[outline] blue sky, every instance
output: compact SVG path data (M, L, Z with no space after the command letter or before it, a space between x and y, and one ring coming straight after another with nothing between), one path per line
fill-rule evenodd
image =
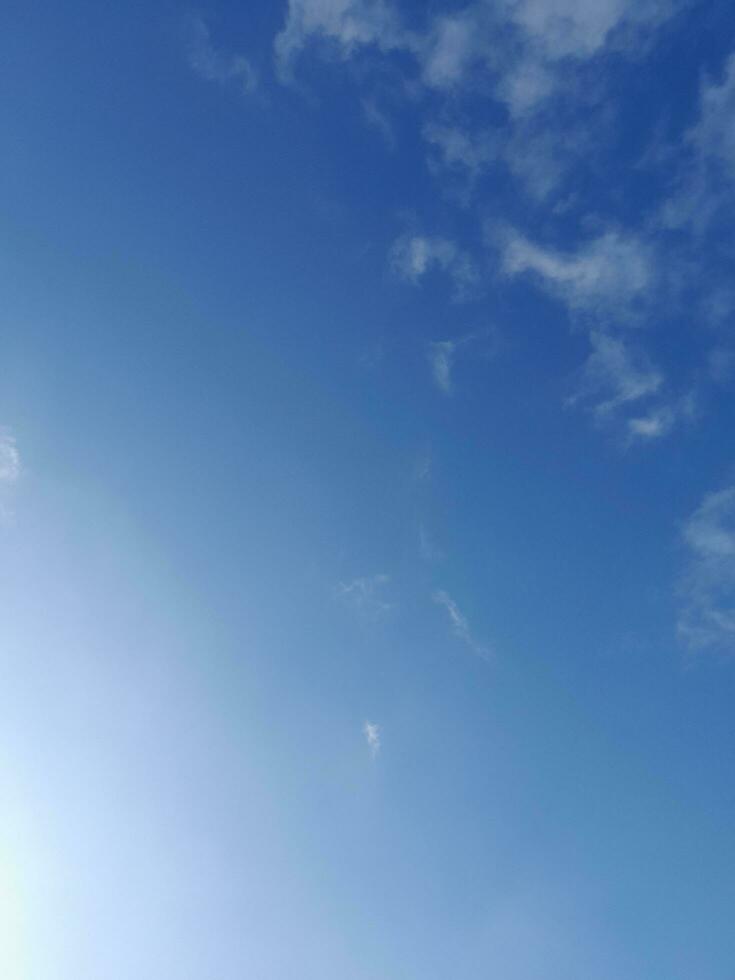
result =
M274 3L10 2L2 11L0 438L0 973L9 980L448 980L732 980L735 963L735 780L735 464L733 226L735 215L735 13L725 0L436 0L292 0Z

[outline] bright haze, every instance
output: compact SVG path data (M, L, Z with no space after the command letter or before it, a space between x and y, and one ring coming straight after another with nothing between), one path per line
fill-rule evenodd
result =
M735 11L731 0L64 0L7 0L0 15L0 205L0 979L5 980L733 980L735 963Z

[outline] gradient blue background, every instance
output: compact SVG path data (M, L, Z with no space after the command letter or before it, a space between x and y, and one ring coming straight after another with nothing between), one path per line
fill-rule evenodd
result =
M0 532L0 969L6 980L331 980L571 980L731 980L735 973L735 783L733 779L735 667L728 653L691 652L675 636L688 553L680 531L704 498L732 478L734 408L728 383L702 388L695 420L647 446L627 446L566 401L586 355L585 330L567 328L564 307L527 281L503 279L482 259L482 295L457 304L441 274L414 287L390 270L391 242L418 223L483 254L482 222L496 215L536 236L556 222L558 248L575 250L582 223L522 198L508 173L489 176L469 206L442 192L429 166L411 98L389 100L393 143L367 122L360 102L365 70L307 49L289 85L276 79L272 44L287 15L285 4L214 2L194 11L177 3L8 3L1 15L0 422L13 431L22 463ZM659 124L678 148L696 119L703 77L719 77L735 42L735 20L725 2L688 5L635 62L616 66L617 138L580 183L585 207L631 226L646 203L671 193L667 168L634 168ZM702 364L715 341L683 302L642 331L673 379ZM213 47L246 56L259 76L254 93L200 77L187 56L192 16L207 24ZM428 344L469 334L479 337L456 362L450 398L433 384ZM726 229L680 233L722 283L728 280ZM455 633L434 593L445 589L467 618L471 641ZM340 595L342 585L381 576L371 600ZM475 96L464 115L472 123L503 112ZM380 725L380 750L372 754L362 731L365 720ZM380 85L390 90L406 56L369 54L396 61Z

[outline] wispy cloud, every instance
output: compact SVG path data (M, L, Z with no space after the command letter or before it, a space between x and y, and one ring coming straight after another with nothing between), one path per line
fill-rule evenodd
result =
M20 476L21 468L20 454L17 448L16 440L12 433L6 428L0 428L0 483L7 486L16 482Z
M627 341L596 329L590 332L592 351L582 371L581 382L576 393L567 399L566 405L589 405L596 422L605 425L615 425L622 433L624 445L651 443L666 436L680 423L690 421L696 416L696 392L691 391L680 397L672 397L667 391L663 373L653 364L644 352Z
M472 2L457 10L438 12L426 18L423 27L406 28L395 4L382 0L289 0L285 23L275 42L276 63L283 80L290 78L296 58L311 41L329 42L343 60L370 46L385 55L395 51L410 55L417 64L422 82L427 88L449 92L493 86L495 97L504 102L513 115L528 113L553 94L568 72L570 63L587 61L601 53L606 46L614 46L618 53L635 53L640 34L673 14L680 4L674 0L559 0L552 5L545 0L519 0L513 3Z
M589 404L597 421L604 424L620 423L623 427L627 443L650 442L669 434L678 423L693 419L696 413L696 400L694 390L676 398L667 393L664 376L641 349L634 347L631 342L599 330L594 330L589 334L592 351L583 369L581 383L577 392L566 401L568 405Z
M12 514L7 502L10 489L18 480L21 474L21 461L15 438L11 431L6 428L0 428L0 521L5 522L11 520Z
M485 342L481 355L486 357L490 356L497 344L493 330L484 330L466 334L459 338L428 342L427 355L435 385L446 395L452 394L454 388L453 375L453 369L457 355L469 346L481 341Z
M455 341L438 341L429 343L428 355L435 383L443 393L448 394L452 393L452 379L451 374L457 345Z
M735 484L707 495L683 526L683 539L688 552L687 566L680 582L680 593L683 604L678 623L678 632L681 639L693 650L711 649L731 654L735 653Z
M426 161L446 199L463 206L462 220L428 234L411 231L396 239L388 255L393 274L414 285L424 285L437 273L449 279L455 300L476 297L484 287L484 268L495 261L503 279L527 281L564 306L574 327L589 330L592 351L583 372L581 391L570 401L590 405L594 419L615 424L625 443L654 444L691 415L689 399L671 392L666 358L656 352L657 339L628 339L625 328L680 315L684 304L671 302L690 290L715 293L729 276L713 272L692 285L695 260L671 233L672 226L690 231L716 214L724 195L735 204L735 139L730 122L735 104L735 54L701 86L698 116L678 146L675 164L659 178L659 197L632 215L629 208L619 208L620 112L628 106L615 94L616 72L626 72L625 62L644 57L661 29L691 0L510 0L497 3L475 0L408 12L397 0L289 0L283 27L275 41L276 66L284 82L291 78L307 48L337 65L351 62L366 118L392 142L393 129L373 98L378 88L397 112L412 113L426 146ZM452 392L459 340L444 336L428 345L428 358L435 384L444 395ZM479 257L459 232L468 217L484 223L490 254ZM711 382L701 370L680 384L692 388ZM504 206L517 190L529 197L522 209ZM525 213L532 216L533 233L517 224ZM691 304L703 312L707 303L703 294ZM674 189L668 183L671 172L680 174ZM477 197L477 214L468 210Z
M468 621L459 608L457 604L445 590L436 590L432 597L435 603L445 609L450 621L452 631L456 637L466 644L473 653L482 659L488 661L492 660L492 651L485 645L477 641L473 634Z
M398 16L392 5L381 0L289 0L285 23L275 40L276 67L282 82L292 79L294 63L301 51L311 42L320 40L331 44L344 60L361 47L373 45L385 52L409 46L409 36L401 27Z
M735 53L726 62L721 80L707 78L701 88L698 120L685 135L682 148L685 153L675 190L662 209L663 224L675 227L688 225L698 232L703 232L712 220L723 215L723 203L731 205L735 199L735 133L731 122L735 113Z
M475 263L467 252L460 249L454 241L440 236L427 236L415 234L403 234L393 243L389 255L391 267L395 274L413 284L417 284L430 272L435 269L440 269L449 275L454 285L454 292L457 299L466 299L475 291L479 283L479 273Z
M396 145L396 135L394 127L389 116L380 106L374 97L366 97L361 100L362 109L366 120L381 136L386 144L390 149L394 149Z
M381 749L381 730L379 725L369 721L365 721L363 727L363 731L368 747L373 758L375 758Z
M581 245L572 252L537 245L513 229L504 229L496 236L500 244L502 268L507 276L530 275L543 288L564 302L571 311L612 315L619 318L630 313L636 301L647 295L655 279L656 269L651 248L640 238L613 229Z
M500 234L502 269L508 277L528 275L545 291L565 304L573 322L589 330L591 352L582 370L579 391L566 401L568 405L590 404L597 422L622 424L625 442L651 443L671 432L677 422L694 414L692 397L672 398L666 391L666 378L661 368L653 364L640 342L634 344L624 327L642 322L653 311L660 296L660 279L657 259L651 245L641 237L612 230L582 244L572 252L538 246L512 229Z
M191 68L204 79L222 84L235 84L243 94L251 94L256 90L258 81L256 72L249 60L241 55L229 55L222 52L215 47L212 41L209 29L200 16L193 16L188 19L187 25L188 57Z
M404 95L413 100L424 88L424 135L450 166L463 166L475 177L489 162L501 161L529 192L542 198L560 185L562 175L599 141L607 138L604 111L612 100L606 88L611 59L634 58L644 53L655 29L674 16L689 0L522 0L494 3L477 0L412 18L408 27L399 4L390 0L289 0L284 26L275 39L276 70L283 81L291 80L297 59L309 45L343 63L361 56L362 78L371 65L380 73L389 61L392 70L404 74ZM469 126L463 102L479 95L505 105L509 119L502 132Z
M494 167L504 166L532 197L542 201L559 187L570 165L589 148L589 127L574 127L568 121L561 130L534 116L514 123L512 130L505 133L467 125L457 121L430 122L424 126L422 134L429 147L428 167L436 177L449 176L461 181L459 199L467 206L480 175Z
M655 408L645 415L629 419L627 425L630 434L633 439L649 440L661 438L670 432L676 421L676 413L670 405L666 405Z
M657 394L663 385L663 374L653 366L642 352L635 350L620 338L595 330L589 335L592 351L584 367L581 388L569 401L570 405L582 400L593 400L595 413L599 419L607 419L621 409Z
M476 131L455 123L446 123L430 122L423 127L423 136L427 143L436 151L436 155L430 158L430 164L435 173L441 166L450 170L463 171L474 181L486 167L497 160L501 150L501 141L498 134L485 130Z
M377 616L389 612L394 605L383 598L385 588L390 581L390 577L385 574L376 574L378 575L358 577L349 582L340 582L334 591L336 597L359 612L369 616Z

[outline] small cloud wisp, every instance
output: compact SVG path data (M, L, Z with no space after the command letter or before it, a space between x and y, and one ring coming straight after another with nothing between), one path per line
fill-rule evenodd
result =
M476 655L482 659L489 662L493 659L492 651L485 645L477 641L472 632L468 621L459 608L457 604L445 590L436 590L432 597L434 602L445 609L450 621L453 633L459 639Z

